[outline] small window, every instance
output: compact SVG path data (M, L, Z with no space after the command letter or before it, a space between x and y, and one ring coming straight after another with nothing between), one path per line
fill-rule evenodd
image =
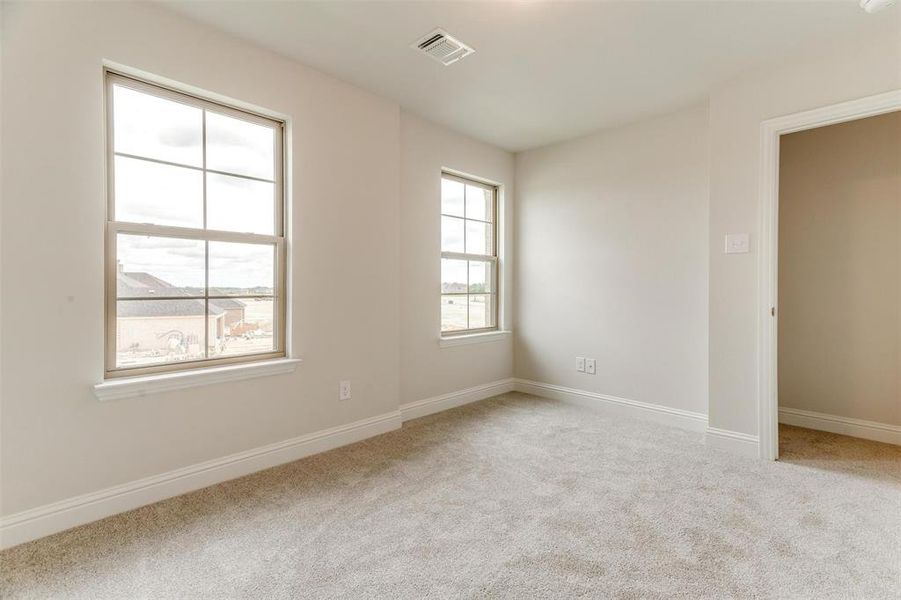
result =
M497 237L497 187L445 173L443 173L441 186L441 336L449 336L497 330L498 284Z
M107 78L109 201L106 246L106 377L143 374L285 356L285 261L283 159L283 122L109 72Z

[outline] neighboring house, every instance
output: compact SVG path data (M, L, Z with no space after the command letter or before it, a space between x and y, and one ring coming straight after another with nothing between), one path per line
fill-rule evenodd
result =
M207 339L211 353L219 352L226 337L243 324L245 316L245 304L237 299L210 299L207 311L203 299L173 297L197 295L198 291L175 286L150 274L142 272L127 272L120 266L117 281L117 294L119 298L142 298L135 300L119 301L117 311L117 348L122 352L133 354L137 360L143 355L169 354L182 356L187 359L203 356L203 340ZM209 323L204 331L206 317Z
M242 301L235 299L219 298L221 299L210 299L211 308L214 306L224 311L224 325L226 329L226 335L233 328L240 326L245 320L245 305Z

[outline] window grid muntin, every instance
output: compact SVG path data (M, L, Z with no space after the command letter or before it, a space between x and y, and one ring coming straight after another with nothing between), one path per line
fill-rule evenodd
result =
M284 214L284 123L275 119L120 74L111 70L105 70L106 85L107 161L107 176L106 297L106 347L105 374L107 378L183 370L189 368L246 362L286 356L286 249ZM117 287L117 237L119 233L138 235L165 236L204 241L204 297L182 296L170 298L204 300L204 358L134 367L118 367L118 347L117 302L124 301L166 299L162 297L119 298ZM201 109L202 113L202 167L125 153L116 153L114 142L114 111L113 88L118 85L150 95ZM120 156L202 171L203 229L119 221L115 220L115 156ZM207 141L206 136L206 116L208 111L265 126L273 130L273 172L275 179L271 180L206 168ZM207 229L207 172L272 183L275 189L273 235ZM246 298L273 298L273 351L209 358L209 301L220 297L233 299ZM209 294L209 241L217 241L271 245L273 253L273 294L223 296Z
M276 183L276 181L258 177L219 170L191 165L128 153L114 151L113 154L120 157L149 162L175 167L215 174L268 183Z
M439 298L452 297L466 297L466 329L445 330L442 323L440 329L441 336L448 337L498 330L499 303L497 245L498 190L496 186L469 179L447 172L442 172L442 178L462 183L464 187L463 204L463 217L446 213L441 209L439 218L446 217L463 221L463 252L441 251L441 259L466 260L466 292L441 293ZM466 252L467 221L483 223L490 226L487 233L489 254L476 254ZM489 212L490 220L467 218L469 185L490 192ZM489 318L492 326L474 328L470 327L470 296L488 296L492 304ZM470 292L470 261L491 263L490 292L476 293Z

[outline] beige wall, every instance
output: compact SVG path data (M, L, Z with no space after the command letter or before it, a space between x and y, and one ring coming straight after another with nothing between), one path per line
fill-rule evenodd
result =
M516 334L515 373L519 377L702 413L707 412L707 261L708 157L707 106L703 104L677 113L517 155ZM597 359L597 374L593 376L575 371L577 355Z
M400 365L402 344L435 347L431 318L412 306L419 297L404 295L407 310L401 313L401 289L408 285L420 295L438 268L437 205L400 218L411 197L438 191L418 182L419 191L400 200L401 172L409 175L415 155L401 152L401 110L395 103L146 3L30 3L2 5L2 251L0 426L1 512L5 515L398 409L402 397L398 374L418 369ZM293 354L305 359L295 373L100 403L90 388L103 378L103 234L105 214L102 63L104 59L283 114L288 118L292 189L290 267ZM480 351L478 362L431 353L429 373L441 372L439 383L419 383L403 389L407 401L510 374L510 350L498 346ZM500 180L510 180L510 156L454 136L455 155L433 157ZM438 128L405 120L404 136L423 130L424 139L446 139ZM353 400L338 402L336 388L341 378L353 381ZM428 258L428 265L401 269L401 246L407 254ZM427 309L437 305L437 283Z
M709 422L712 427L756 435L758 414L758 320L765 317L765 311L758 312L758 260L760 131L761 123L767 119L901 88L901 30L897 21L886 19L884 33L855 41L832 40L828 46L786 57L777 64L756 69L716 88L710 96L710 215ZM723 253L725 233L751 233L751 253L727 255Z
M513 275L512 245L513 191L513 155L447 130L403 111L401 117L401 289L400 293L401 321L401 363L400 386L402 403L406 403L512 376L513 357L512 337L479 344L441 348L438 343L440 331L440 174L443 167L500 184L501 217L499 246L500 262L502 327L512 322L512 305L511 294Z
M787 135L781 139L779 209L779 406L892 424L901 424L901 397L899 387L899 345L901 341L901 279L901 112Z

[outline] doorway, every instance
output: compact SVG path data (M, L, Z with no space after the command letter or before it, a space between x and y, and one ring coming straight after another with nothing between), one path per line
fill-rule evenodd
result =
M780 272L779 266L780 166L780 149L784 137L797 133L884 115L901 110L901 90L766 121L762 126L760 277L759 320L759 421L760 456L773 461L779 457L780 380L778 376L780 361L786 367L786 362L779 360L779 326L781 311L779 290ZM821 419L815 423L822 429L824 424L834 429L854 425L855 420L883 424L881 435L887 435L889 442L901 433L901 429L891 422L886 423L787 406L795 412L782 410L782 420L812 416L804 413L815 413ZM830 356L832 361L841 360L827 353L811 352L813 368L829 368L828 361L822 362L822 356ZM896 377L894 386L895 400L901 383ZM820 176L828 179L830 172L820 170ZM896 331L899 317L896 313L893 323ZM840 305L841 298L832 298L833 304ZM826 254L836 249L831 246L822 251ZM895 340L895 355L901 341ZM806 342L812 349L816 340ZM786 323L788 328L798 325ZM896 233L898 228L896 215L895 219ZM841 323L842 315L835 318ZM803 349L799 356L804 357Z
M895 452L871 442L892 443L901 429L901 361L898 353L901 338L901 136L901 112L892 112L781 136L778 218L778 278L777 383L780 459L807 464L822 464L827 459L836 470L859 464L877 464L880 451L888 461ZM870 456L870 460L854 460L850 457Z

